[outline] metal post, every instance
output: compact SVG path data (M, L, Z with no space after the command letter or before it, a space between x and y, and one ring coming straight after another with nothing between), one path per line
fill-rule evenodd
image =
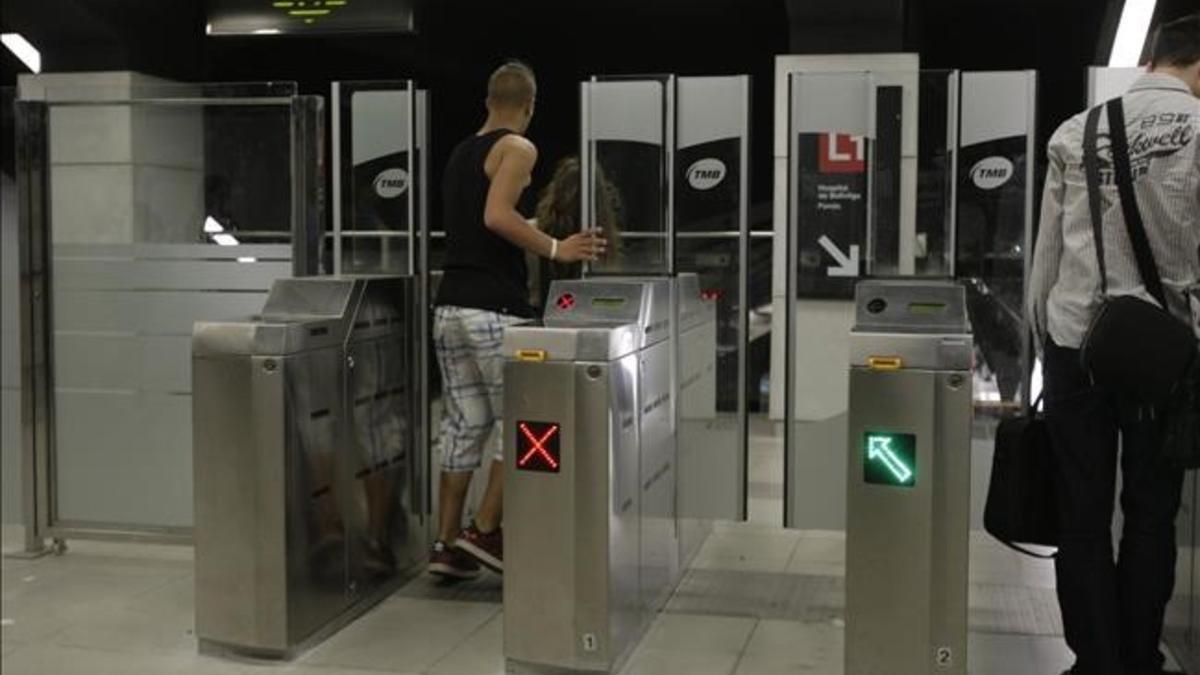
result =
M416 227L415 223L416 207L416 189L414 183L416 179L416 162L415 155L417 151L416 132L416 101L417 93L414 80L405 80L405 87L407 94L407 106L408 124L406 129L407 135L408 165L407 169L409 185L407 200L408 238L407 239L407 264L406 273L412 274L415 267ZM386 250L381 241L381 251Z
M787 180L785 246L784 349L783 413L784 467L784 478L783 523L786 528L793 525L792 513L795 501L794 491L795 487L791 474L793 469L793 453L797 452L794 424L795 415L793 389L795 381L795 360L792 354L794 337L795 308L798 286L797 271L794 266L798 255L799 225L797 204L799 177L797 167L799 152L795 123L795 102L801 80L805 76L790 72L788 86L787 128L788 140Z
M1036 189L1035 182L1035 171L1037 151L1037 73L1034 69L1026 71L1028 77L1026 166L1025 225L1023 258L1024 280L1023 289L1028 292L1035 246L1035 223L1036 223L1034 194ZM1024 330L1022 346L1022 362L1024 405L1032 405L1034 401L1032 394L1032 374L1034 355L1033 339L1029 330Z
M741 463L742 473L738 481L738 488L740 492L738 520L748 520L748 494L747 483L749 456L748 391L749 381L748 367L749 331L749 262L750 258L749 223L749 190L750 176L749 149L751 145L751 81L749 76L742 76L744 91L742 96L744 132L741 143L740 162L741 183L739 187L739 238L738 249L739 263L738 286L738 392L737 397L738 437L741 444L742 459Z
M331 270L334 275L341 275L342 267L342 164L341 137L343 130L341 118L341 82L333 82L331 95L332 177L332 214L333 258Z
M47 493L47 455L50 427L51 400L49 395L48 310L48 205L45 188L47 179L48 143L46 123L48 118L47 104L39 101L19 101L15 106L17 189L19 208L20 307L21 353L22 493L24 536L24 549L12 557L37 558L50 553L45 544Z

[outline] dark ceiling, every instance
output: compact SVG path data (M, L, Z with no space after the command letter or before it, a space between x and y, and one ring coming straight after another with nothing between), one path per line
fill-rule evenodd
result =
M130 69L182 80L231 81L296 80L307 93L325 93L333 79L390 79L415 76L434 93L434 159L479 122L484 77L500 58L527 58L539 72L542 93L539 116L532 131L550 159L573 151L577 135L575 82L592 73L673 72L684 74L750 73L755 76L756 174L769 177L773 61L776 54L794 52L919 51L926 68L997 69L1037 68L1041 79L1041 134L1084 105L1084 67L1102 61L1121 0L816 0L607 0L585 3L556 0L418 0L418 35L213 38L204 36L205 12L203 0L2 0L0 27L23 34L42 51L45 71ZM1194 11L1195 0L1159 0L1159 19ZM12 84L23 68L7 52L0 60L0 85ZM755 180L756 201L770 198L770 180Z

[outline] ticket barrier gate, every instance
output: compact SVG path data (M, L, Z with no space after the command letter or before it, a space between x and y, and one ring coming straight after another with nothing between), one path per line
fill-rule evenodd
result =
M857 318L850 337L849 412L845 672L849 675L965 675L967 666L968 581L973 338L967 316L965 288L953 281L909 280L864 280L856 288Z
M202 651L238 653L270 658L289 658L339 628L390 593L424 557L426 536L419 506L424 469L417 443L417 339L414 279L399 277L311 277L279 280L273 286L261 316L243 321L197 323L193 334L196 632Z
M543 324L511 327L504 338L505 368L505 656L509 673L616 672L678 580L678 552L674 530L674 407L673 280L600 278L578 281L555 281L551 287Z

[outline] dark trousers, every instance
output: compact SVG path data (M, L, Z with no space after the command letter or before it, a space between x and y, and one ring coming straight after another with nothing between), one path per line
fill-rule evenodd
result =
M1182 493L1183 472L1161 461L1162 427L1153 411L1121 405L1115 397L1092 386L1079 363L1079 352L1049 344L1046 350L1044 369L1046 413L1058 466L1057 478L1061 532L1059 553L1056 562L1057 586L1067 642L1077 657L1076 671L1084 675L1158 675L1164 662L1159 648L1166 606L1174 588L1176 555L1175 521ZM1125 521L1118 554L1114 560L1111 529L1120 440L1120 462L1123 484L1121 503Z

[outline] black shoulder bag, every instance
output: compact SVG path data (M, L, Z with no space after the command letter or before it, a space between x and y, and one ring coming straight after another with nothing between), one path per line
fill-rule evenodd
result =
M1017 551L1037 558L1050 558L1054 556L1040 554L1021 545L1057 546L1058 540L1058 516L1055 483L1056 468L1047 423L1039 409L1040 397L1022 415L1002 420L997 428L994 449L993 463L984 515L984 529L1003 544Z
M1113 171L1126 227L1143 284L1158 305L1134 296L1109 296L1103 237L1097 128L1102 107L1092 108L1086 122L1083 154L1091 217L1098 259L1103 301L1086 334L1081 349L1082 366L1097 386L1122 396L1125 400L1142 405L1165 405L1178 393L1197 356L1197 341L1192 329L1169 312L1163 285L1146 233L1134 191L1122 101L1117 97L1106 104L1109 121Z

